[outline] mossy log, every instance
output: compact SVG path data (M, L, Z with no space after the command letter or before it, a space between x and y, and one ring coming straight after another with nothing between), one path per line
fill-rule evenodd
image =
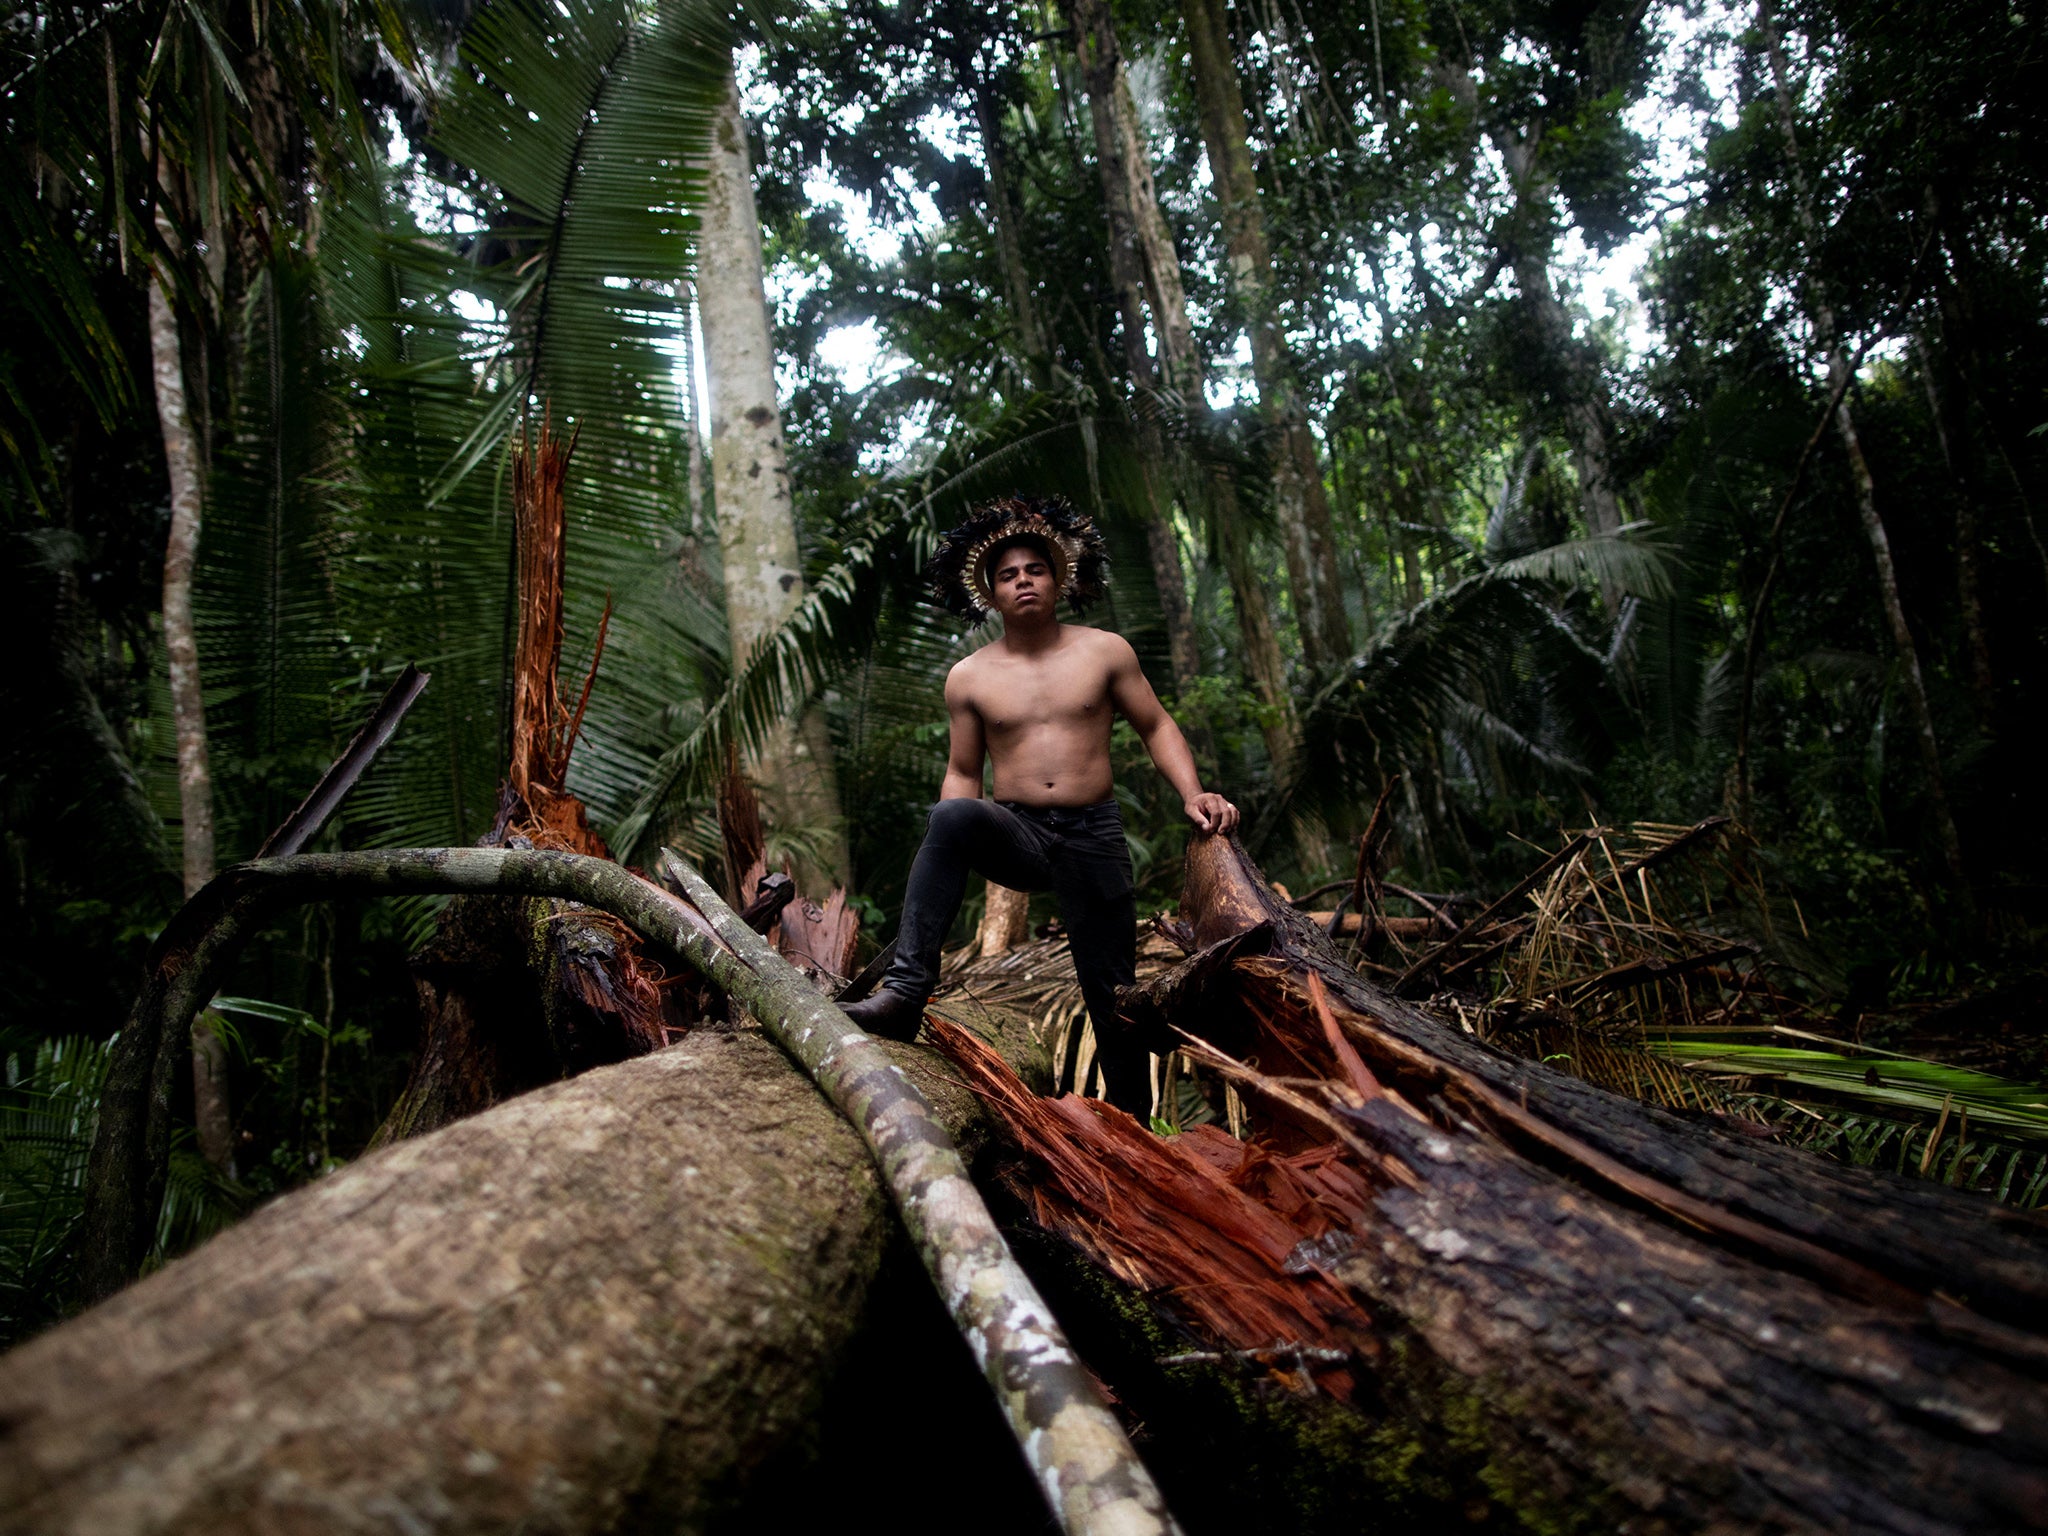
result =
M1192 958L1130 998L1130 1012L1151 1028L1195 1022L1222 1047L1187 1047L1255 1105L1249 1146L1207 1128L1162 1140L1107 1106L1017 1093L970 1040L945 1034L952 1055L992 1098L1025 1158L1008 1180L1021 1217L1042 1232L1035 1272L1113 1388L1148 1425L1151 1461L1178 1507L1212 1483L1218 1455L1266 1456L1234 1473L1220 1516L1236 1530L1439 1527L1446 1518L1520 1530L1957 1532L2048 1529L2048 1222L1925 1182L1842 1166L1702 1118L1674 1115L1502 1053L1373 986L1344 964L1321 932L1274 900L1240 851L1214 838L1191 845L1182 919Z
M860 1030L730 910L687 864L665 853L664 868L688 897L682 901L607 861L578 855L495 849L439 849L309 856L242 865L216 879L177 916L153 952L143 991L108 1077L92 1159L96 1207L89 1205L85 1248L117 1276L127 1259L137 1218L161 1184L164 1042L179 1038L245 934L283 905L339 894L409 891L569 896L601 908L702 972L748 1010L854 1128L1057 1519L1068 1532L1136 1536L1175 1529L1151 1480L986 1212L951 1135L900 1063ZM230 1311L211 1332L174 1310L153 1320L159 1338L212 1338L211 1355L233 1362L250 1313ZM205 1428L219 1433L223 1415L267 1415L270 1370L223 1391ZM425 1380L443 1417L459 1414L477 1363L473 1357L445 1383ZM384 1315L375 1271L338 1302L355 1317ZM529 1211L538 1190L492 1216L550 1226L559 1213ZM0 1411L0 1426L51 1417L38 1397ZM557 1300L557 1276L545 1260L526 1281L548 1302ZM344 1245L317 1222L294 1246L299 1253ZM348 1209L375 1219L396 1196L373 1190ZM23 1455L29 1492L40 1487L35 1465L63 1436ZM488 1185L494 1164L487 1156L468 1168L469 1177ZM435 1326L433 1306L410 1308L419 1325ZM208 1249L174 1268L204 1272ZM43 1397L62 1399L65 1388L45 1376ZM569 1455L543 1437L534 1456ZM209 1294L200 1289L178 1298L191 1311ZM751 1321L772 1335L779 1324L764 1313ZM568 1190L571 1230L581 1192ZM92 1331L89 1316L59 1334ZM301 1194L280 1208L301 1207L316 1196ZM496 1515L460 1524L490 1526ZM267 1529L260 1507L249 1518Z
M746 1495L749 1475L805 1423L860 1317L895 1220L862 1138L761 1033L698 1031L670 1049L543 1088L435 1132L393 1145L270 1205L192 1254L13 1352L0 1367L0 1531L108 1536L134 1533L697 1530ZM978 1112L944 1065L916 1047L889 1048L952 1131L973 1146Z

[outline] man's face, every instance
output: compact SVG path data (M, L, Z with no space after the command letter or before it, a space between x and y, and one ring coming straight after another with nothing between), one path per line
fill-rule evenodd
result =
M1052 568L1046 556L1028 545L1016 545L1002 551L995 557L990 577L990 588L998 612L1006 619L1047 613L1053 610L1056 594Z

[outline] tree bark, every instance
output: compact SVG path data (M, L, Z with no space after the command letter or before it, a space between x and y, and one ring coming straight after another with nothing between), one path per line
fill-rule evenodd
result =
M1838 398L1834 417L1856 490L1859 514L1876 568L1880 598L1927 783L1927 790L1943 855L1956 891L1967 907L1974 904L1958 831L1946 789L1946 778L1917 647L1904 609L1888 534L1876 504L1874 479L1862 446L1848 392L1850 369L1820 266L1822 246L1819 224L1800 154L1789 75L1770 0L1758 0L1758 21L1772 75L1776 109L1794 195L1794 209L1805 249L1807 309L1828 368L1829 381Z
M1144 347L1144 302L1151 303L1160 352L1159 369L1194 421L1207 425L1210 414L1204 386L1205 370L1188 317L1178 255L1161 208L1112 21L1104 0L1073 0L1066 7L1087 92L1110 235L1111 264L1124 320L1127 366L1140 383L1153 379L1152 362ZM1252 559L1233 482L1220 466L1203 464L1194 478L1210 504L1210 523L1217 529L1248 675L1266 713L1265 739L1277 776L1291 772L1298 727L1261 575ZM1178 555L1163 515L1147 527L1163 603L1169 583L1184 611ZM1200 671L1189 614L1184 643L1189 677ZM1153 450L1160 486L1166 482L1164 443Z
M88 1202L81 1245L88 1295L105 1295L134 1272L160 1199L168 1147L166 1042L177 1038L250 932L284 905L346 894L421 892L565 897L606 910L697 969L752 1013L856 1127L884 1177L920 1257L985 1374L1040 1486L1066 1531L1141 1536L1175 1529L1151 1481L972 1188L960 1155L926 1101L876 1041L865 1035L726 906L696 871L664 851L664 873L684 891L688 904L608 861L573 854L486 849L437 849L313 856L242 864L209 884L169 925L153 949L142 994L109 1066L88 1173Z
M1611 467L1607 399L1597 360L1573 339L1570 319L1554 288L1549 267L1550 246L1548 229L1551 187L1534 162L1533 148L1528 141L1504 130L1493 135L1516 189L1519 212L1511 266L1529 320L1560 380L1564 415L1588 533L1609 537L1619 532L1624 520ZM1611 591L1603 594L1612 612L1618 597ZM1532 237L1532 226L1544 228L1542 238Z
M1145 531L1156 591L1168 634L1169 654L1177 688L1199 675L1200 662L1179 554L1170 519L1172 476L1164 435L1144 396L1157 391L1160 371L1146 346L1147 244L1139 208L1139 177L1146 197L1151 184L1141 147L1118 117L1117 103L1130 104L1113 31L1103 0L1063 0L1089 105L1107 231L1109 263L1120 314L1126 377L1136 398L1130 403L1132 427L1147 491Z
M1001 886L991 881L987 883L984 913L976 935L975 952L985 958L1004 954L1024 941L1028 931L1029 893Z
M1501 156L1515 196L1507 229L1495 235L1501 257L1513 272L1523 311L1553 378L1580 492L1580 506L1589 534L1612 537L1625 523L1612 467L1609 401L1598 358L1573 338L1570 317L1556 294L1550 271L1553 236L1553 184L1536 162L1534 142L1503 124L1487 130ZM1462 62L1438 64L1436 73L1465 111L1479 118L1477 85ZM1616 611L1620 594L1603 585L1603 598L1610 613Z
M389 1148L275 1202L186 1258L11 1354L0 1374L0 1530L45 1533L300 1532L697 1529L744 1497L748 1476L807 1419L863 1309L892 1223L883 1186L858 1136L760 1034L699 1031L669 1050L550 1086L433 1134ZM893 1059L933 1098L949 1131L975 1136L973 1106L925 1050L892 1046Z
M177 758L181 822L183 890L189 899L213 876L215 861L212 789L202 686L194 620L192 583L201 534L206 456L196 434L187 402L184 350L177 313L170 299L174 277L160 266L148 279L149 330L157 411L170 487L171 518L163 568L162 621ZM225 1046L202 1014L191 1035L191 1068L199 1151L214 1168L231 1173L233 1141ZM176 249L176 231L161 208L156 221L166 254Z
M804 588L787 457L780 419L763 272L762 246L744 121L740 114L736 83L729 83L725 105L713 127L709 182L703 214L697 286L710 398L713 491L724 565L724 587L734 670L802 603ZM800 859L799 885L818 891L847 880L849 858L829 734L821 709L813 707L778 727L750 764L777 824L808 833L818 851L816 860Z
M1304 659L1318 671L1349 658L1351 641L1333 528L1317 450L1281 325L1271 256L1247 134L1245 109L1220 0L1183 0L1189 55L1203 136L1222 222L1229 287L1249 333L1262 412L1272 437L1274 511L1281 533Z
M975 64L970 46L949 56L963 89L972 102L986 169L987 199L1007 299L1027 377L1042 392L1052 387L1051 350L1038 312L1030 269L1024 255L1025 233L1003 131L1002 103L986 73Z
M1976 488L1951 433L1944 407L1944 392L1936 386L1933 349L1920 337L1915 338L1923 385L1941 453L1955 491L1955 523L1958 603L1964 629L1972 691L1981 728L1991 731L1997 718L1997 687L1983 611L1981 573L1983 553Z
M941 1041L997 1108L1026 1161L1008 1181L1041 1232L1084 1259L1131 1316L1134 1290L1183 1342L1172 1355L1293 1397L1293 1439L1332 1460L1326 1479L1418 1529L1454 1515L1535 1530L1948 1532L2043 1528L2048 1434L2040 1372L2048 1365L2048 1228L2028 1217L1933 1184L1845 1166L1620 1097L1527 1060L1509 1058L1369 984L1222 839L1191 843L1180 923L1191 960L1130 995L1126 1014L1143 1029L1169 1021L1218 1041L1185 1046L1195 1062L1227 1076L1257 1107L1249 1146L1208 1128L1159 1139L1110 1106L1020 1095L973 1042L948 1033ZM1176 1498L1188 1458L1159 1431L1158 1404L1193 1396L1198 1382L1160 1370L1155 1346L1127 1398L1155 1429L1154 1457Z
M687 491L689 520L688 531L692 542L705 531L705 454L701 404L697 383L697 287L694 279L685 279L681 285L684 300L683 359L688 405L687 436ZM687 558L694 560L694 549Z

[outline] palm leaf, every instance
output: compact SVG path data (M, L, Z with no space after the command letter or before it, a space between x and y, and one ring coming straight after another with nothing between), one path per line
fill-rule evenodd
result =
M721 11L697 0L654 7L590 0L547 7L493 0L464 34L462 72L437 103L435 143L476 177L494 229L476 248L507 253L486 268L465 262L447 239L426 236L373 164L359 169L331 260L333 303L355 345L357 465L336 580L358 664L372 685L410 659L434 672L432 693L358 792L353 814L361 835L378 843L470 842L490 824L503 757L512 612L509 490L504 467L512 436L542 403L578 437L569 486L568 655L587 654L607 594L615 606L601 685L588 716L575 770L600 815L616 814L635 777L696 717L690 706L723 648L722 622L690 592L677 565L687 400L677 371L681 318L675 287L689 266L708 126L722 96L731 40ZM499 318L482 324L463 318L455 295L464 290L491 300Z
M310 787L333 755L339 726L334 684L347 671L329 564L337 536L331 493L341 446L332 404L331 345L311 263L280 245L252 285L244 327L244 383L231 437L217 453L195 584L195 614L208 697L208 732L215 759L216 819L225 856L249 856Z
M1820 1091L1831 1101L1867 1104L1895 1115L1902 1110L1937 1116L1949 1102L1967 1109L1973 1125L2028 1137L2048 1139L2048 1089L1934 1061L1847 1046L1836 1051L1813 1044L1760 1043L1671 1038L1645 1041L1645 1050L1695 1071L1763 1080L1779 1085L1785 1096L1797 1099L1801 1090Z

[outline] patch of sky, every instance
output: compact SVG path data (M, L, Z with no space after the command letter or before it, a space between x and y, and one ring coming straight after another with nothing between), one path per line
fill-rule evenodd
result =
M1204 393L1212 408L1222 410L1242 404L1249 405L1257 401L1257 393L1252 368L1252 354L1248 334L1240 331L1234 338L1231 353L1225 358L1217 359L1204 376Z
M1592 250L1576 228L1568 230L1559 245L1553 275L1568 303L1612 337L1630 367L1663 344L1641 300L1641 277L1667 225L1690 205L1696 192L1700 153L1712 128L1733 126L1741 37L1748 23L1748 10L1718 1L1702 6L1672 4L1660 5L1648 24L1665 33L1668 45L1658 50L1659 70L1650 87L1625 113L1624 124L1643 141L1649 154L1644 169L1652 187L1652 212L1638 229L1605 253ZM1705 86L1703 93L1686 89L1693 78Z

